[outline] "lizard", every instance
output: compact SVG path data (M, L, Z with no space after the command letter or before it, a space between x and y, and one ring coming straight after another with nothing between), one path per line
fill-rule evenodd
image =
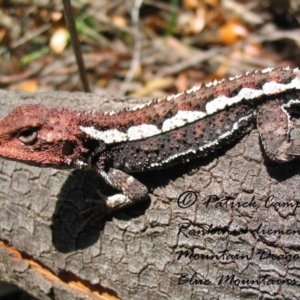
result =
M40 167L51 167L59 169L70 168L87 168L95 170L109 185L122 192L112 196L104 196L103 214L107 214L148 198L148 191L146 186L132 176L131 173L166 168L176 164L186 162L195 157L204 157L222 147L238 140L257 127L265 154L272 160L280 163L291 161L300 157L300 139L292 134L294 121L300 106L300 70L287 68L268 68L245 73L245 74L197 86L183 92L128 109L112 112L103 112L95 113L71 110L59 107L48 107L38 104L23 104L14 109L0 121L0 157Z

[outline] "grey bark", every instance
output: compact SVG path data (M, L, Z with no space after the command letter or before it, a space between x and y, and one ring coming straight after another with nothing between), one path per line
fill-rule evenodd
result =
M124 299L298 299L300 276L299 268L300 224L297 205L300 199L299 184L300 163L277 164L264 157L257 131L255 130L242 140L203 159L196 159L188 163L165 170L142 173L133 175L149 187L151 200L118 212L104 219L92 219L82 231L81 226L93 211L94 204L84 201L96 197L96 190L100 188L106 194L113 192L94 173L83 171L60 171L52 169L42 169L4 160L0 162L0 279L16 284L40 299L105 299L104 293ZM127 103L112 98L80 93L72 94L63 92L38 94L28 94L0 90L1 118L14 107L23 103L41 103L54 106L65 106L70 108L108 110L132 105L139 100L127 99ZM232 198L235 205L250 203L250 207L217 205L220 201L205 206L205 201L212 195ZM179 196L186 191L195 191L198 200L188 208L183 208L178 205ZM183 222L196 231L211 226L220 230L212 234L200 233L193 237L179 230ZM200 282L178 284L180 276L184 272L189 279L195 272ZM178 260L180 250L192 250L197 254L203 254L208 256L185 257ZM263 249L273 254L273 258L260 258L259 251ZM272 196L273 202L282 207L265 207L266 199ZM262 230L282 230L281 234L262 233ZM72 281L79 281L84 288L76 288ZM228 282L219 282L228 274ZM85 214L80 213L89 208L93 210ZM226 257L218 258L226 250Z

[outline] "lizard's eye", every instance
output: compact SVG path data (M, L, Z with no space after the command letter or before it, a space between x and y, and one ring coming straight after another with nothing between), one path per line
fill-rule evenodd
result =
M20 132L19 131L18 137L21 142L27 145L31 145L35 143L37 139L37 130L35 129L27 129Z

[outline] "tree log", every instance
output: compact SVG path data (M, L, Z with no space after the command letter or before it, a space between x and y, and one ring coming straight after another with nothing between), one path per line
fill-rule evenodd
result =
M17 285L39 299L271 299L298 299L300 278L300 220L298 213L300 206L299 173L300 161L280 165L265 158L257 130L253 131L238 142L221 149L205 158L198 159L164 170L139 173L133 175L147 186L150 192L150 200L115 213L103 219L89 217L95 210L95 204L84 200L97 198L96 192L98 188L106 194L114 192L95 173L83 170L67 171L39 168L1 159L0 164L0 279ZM32 103L73 108L80 110L111 110L139 103L141 99L117 99L89 94L58 92L32 94L0 90L1 118L19 104ZM88 220L87 226L81 226Z

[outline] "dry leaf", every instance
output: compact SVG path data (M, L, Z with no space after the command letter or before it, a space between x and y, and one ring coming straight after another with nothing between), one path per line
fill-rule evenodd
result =
M177 77L175 81L176 90L179 91L183 91L189 88L188 85L188 81L186 72L181 72L183 73L180 73Z
M22 91L31 92L35 92L38 88L38 81L36 79L32 79L32 80L25 81L20 84L16 86L15 85L15 89Z
M115 15L111 17L111 20L113 23L115 25L122 28L123 27L127 26L127 21L124 17Z
M133 93L129 96L139 97L146 96L150 94L151 92L164 89L169 87L173 85L174 81L174 79L169 77L165 77L167 78L154 79L150 81L148 81L144 87Z
M50 47L53 52L57 54L63 52L67 45L68 41L68 33L66 29L67 28L61 27L56 29L50 39Z
M185 56L190 55L191 51L189 47L181 41L181 40L171 36L165 39L165 41L168 47L173 50L177 53L183 56Z
M190 10L195 9L199 6L199 2L201 1L197 0L184 0L183 3L184 10L185 9Z
M208 6L209 5L213 7L217 7L216 6L220 5L220 1L218 0L205 0L205 2Z
M192 19L190 23L190 32L194 34L200 33L203 29L205 25L206 17L206 12L204 7L202 6L201 6L196 10L196 14L195 18Z
M50 17L53 22L57 22L61 20L63 17L63 16L62 12L56 11L57 12L52 12L50 16Z
M234 20L232 20L220 28L219 34L221 41L222 42L227 45L231 45L234 44L247 35L248 35L248 32L246 28L243 24L238 21Z

